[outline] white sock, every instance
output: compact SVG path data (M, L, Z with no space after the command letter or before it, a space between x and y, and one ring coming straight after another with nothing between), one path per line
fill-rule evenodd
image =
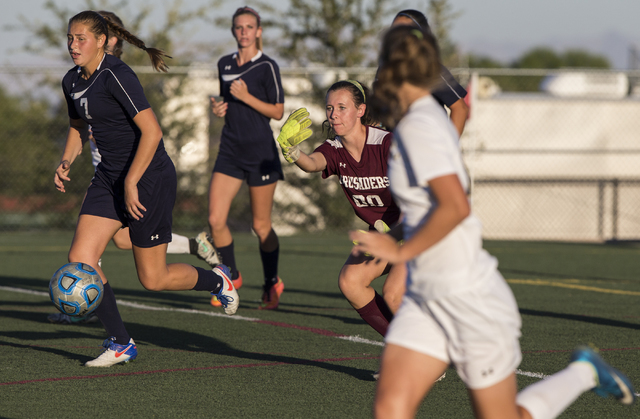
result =
M563 370L545 379L527 387L517 394L516 404L526 409L534 419L550 419L555 418L561 413L583 393L595 387L596 385L595 373L593 367L588 362L573 362Z
M172 254L190 254L190 250L189 239L188 237L172 233L172 241L168 245L167 249L167 253Z

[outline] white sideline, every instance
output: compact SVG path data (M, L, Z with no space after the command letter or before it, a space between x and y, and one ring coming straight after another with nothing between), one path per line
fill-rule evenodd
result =
M156 307L138 303L120 300L116 300L118 305L150 311L157 311L178 312L190 314L199 314L214 317L220 317L235 320L251 321L252 322L260 321L261 319L236 315L230 316L225 314L192 309L185 309L161 307ZM49 298L49 293L45 292L12 287L0 286L0 290L5 291L41 296ZM384 342L367 339L356 336L339 336L336 338L348 341L378 346L384 346ZM515 374L534 378L545 379L550 376L542 373L524 371L516 368ZM640 393L635 393L635 397L640 397Z

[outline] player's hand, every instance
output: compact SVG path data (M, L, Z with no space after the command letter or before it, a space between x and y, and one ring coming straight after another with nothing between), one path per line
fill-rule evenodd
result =
M68 175L70 168L71 163L67 160L62 160L58 166L54 175L54 182L56 189L63 193L67 192L66 191L64 185L64 181L70 181Z
M125 206L128 212L134 220L139 220L144 217L143 211L146 212L146 208L139 202L138 191L137 185L128 186L125 182L125 189L124 187L125 197Z
M355 255L362 254L368 254L372 256L386 261L393 264L393 263L404 262L401 258L399 245L394 238L387 234L381 234L377 232L368 232L360 230L349 232L349 236L355 245L353 248L351 253Z
M238 100L245 102L249 94L247 85L242 79L238 78L231 83L230 89L230 93Z
M224 117L226 114L228 106L228 103L227 103L223 101L216 101L214 97L211 97L210 102L211 100L211 108L214 115L218 117Z
M312 123L309 117L309 113L306 108L301 108L291 113L282 127L277 140L282 150L284 158L290 163L297 161L300 155L300 151L298 145L307 139L312 135L312 131L309 127Z

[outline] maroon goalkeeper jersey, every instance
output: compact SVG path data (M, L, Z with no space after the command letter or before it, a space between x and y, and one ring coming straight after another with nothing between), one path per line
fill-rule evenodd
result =
M381 129L367 126L367 137L365 146L362 153L361 159L358 163L343 146L339 137L327 140L314 150L323 154L327 163L327 167L322 173L323 179L335 174L339 179L341 185L357 216L373 228L375 221L380 219L390 226L397 222L401 212L393 200L389 186L389 180L387 174L387 165L389 150L392 140L392 133Z

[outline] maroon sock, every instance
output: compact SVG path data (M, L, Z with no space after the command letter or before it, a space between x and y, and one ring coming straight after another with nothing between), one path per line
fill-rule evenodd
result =
M384 337L385 336L390 322L393 316L388 306L382 297L376 292L374 298L368 304L361 308L356 310L363 320L366 322Z

